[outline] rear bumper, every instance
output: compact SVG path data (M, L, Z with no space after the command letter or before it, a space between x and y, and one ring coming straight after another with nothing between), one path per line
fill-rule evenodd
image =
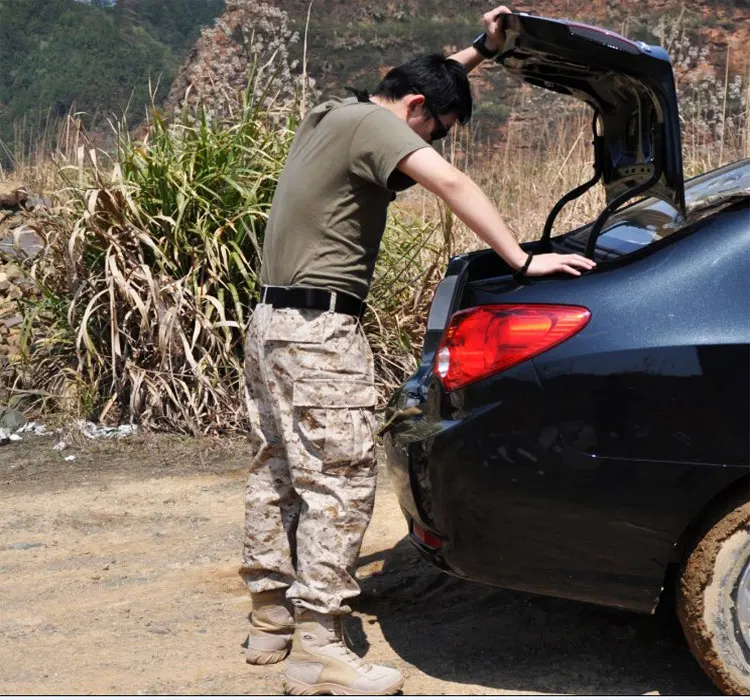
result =
M658 562L634 553L633 543L623 545L621 560L608 569L601 556L591 554L608 548L600 541L595 522L571 522L570 513L544 498L536 504L524 494L483 488L481 472L473 468L477 463L473 455L462 459L453 446L467 443L460 435L472 432L470 426L457 424L443 434L433 435L428 442L403 443L398 436L386 438L387 463L392 483L409 529L409 540L425 559L439 569L456 577L507 588L643 612L654 612L663 583L667 559L663 556ZM414 532L416 524L441 537L442 544L439 548L429 547ZM446 470L455 469L458 464L466 479L443 478ZM664 543L659 548L666 553L671 545L664 536L651 532ZM594 539L581 543L583 529L594 535ZM625 573L636 556L639 561L637 567ZM525 447L518 445L506 448L510 454ZM478 496L483 490L486 500Z
M435 567L459 577L502 587L644 612L653 612L659 599L668 563L675 561L675 545L687 526L709 500L740 474L737 470L692 464L668 464L597 457L558 439L550 440L550 415L545 416L543 391L535 400L535 389L529 386L529 396L462 413L461 420L431 419L426 415L405 420L385 436L385 453L392 483L409 526L411 542ZM429 548L414 535L415 522L443 539L440 548Z
M392 487L398 499L403 516L407 523L410 543L429 561L438 568L448 573L455 574L442 555L442 548L431 547L415 534L415 525L434 532L432 525L427 522L428 518L423 515L423 509L417 505L411 483L412 475L409 466L410 459L408 443L395 439L388 433L384 438L384 445L386 456L386 462ZM443 540L441 533L436 533Z
M450 555L452 548L451 535L436 525L429 471L430 464L419 457L425 455L425 440L410 441L403 437L411 432L410 428L417 423L419 419L402 423L395 438L390 432L384 438L384 445L391 486L397 496L403 516L407 523L409 541L420 553L423 557L440 570L460 578L471 578L452 565ZM422 528L441 540L440 546L429 546L423 537L418 536L414 531ZM426 441L431 446L440 451L431 437Z
M440 570L453 575L458 575L448 564L443 557L441 551L442 547L438 547L430 546L425 542L423 537L419 537L415 531L420 524L417 518L403 508L402 512L407 522L409 532L408 536L410 544L418 550L423 557Z

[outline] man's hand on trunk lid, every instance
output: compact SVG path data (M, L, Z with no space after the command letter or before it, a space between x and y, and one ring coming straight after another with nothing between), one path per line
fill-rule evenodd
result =
M503 46L505 42L505 33L502 28L502 23L501 19L502 15L511 13L510 9L503 5L495 8L484 14L482 19L487 37L485 44L489 50L500 50Z

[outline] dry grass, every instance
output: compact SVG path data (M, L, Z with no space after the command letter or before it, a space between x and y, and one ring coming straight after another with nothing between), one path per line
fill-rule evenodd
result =
M111 159L87 143L75 121L67 120L59 132L55 167L42 157L19 162L14 176L56 195L58 205L46 220L47 252L33 270L44 296L42 302L26 309L26 366L19 369L15 389L33 397L44 410L62 410L100 420L129 419L149 427L199 434L235 431L245 426L242 392L242 334L255 297L265 218L294 128L279 126L289 114L268 106L267 95L254 86L246 93L241 112L217 121L204 112L169 126L156 115L143 142L122 138L117 154ZM565 193L592 176L590 111L537 91L520 91L504 132L481 142L470 130L458 130L445 155L482 185L520 240L539 238L549 209ZM379 392L382 401L417 366L429 303L449 256L485 245L432 196L416 188L393 208L377 265L365 326L374 351ZM718 131L704 109L701 123L683 124L685 171L687 176L750 155L750 75L738 100L727 72L721 111L710 113L725 125ZM568 230L593 219L605 201L599 186L562 210L555 232Z
M57 206L45 217L46 252L34 265L32 274L43 294L41 302L27 307L24 349L27 366L18 376L15 388L37 398L44 410L65 410L99 420L129 419L151 428L168 428L195 434L233 430L243 425L242 340L248 311L255 296L266 216L294 128L278 126L285 110L262 106L268 96L248 90L241 112L215 123L205 111L170 125L154 113L144 142L132 142L123 128L117 155L112 161L84 142L65 158L60 157L55 171Z

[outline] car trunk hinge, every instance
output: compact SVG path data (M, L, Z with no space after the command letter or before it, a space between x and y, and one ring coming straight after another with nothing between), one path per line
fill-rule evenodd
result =
M585 252L586 257L592 258L596 248L596 242L607 220L620 206L644 191L646 191L659 181L663 173L663 157L658 157L654 159L654 172L649 180L625 192L610 203L602 212L598 217L592 227L591 232L587 240ZM655 129L653 134L654 150L655 153L660 152L662 145L662 135L661 130Z
M602 154L603 136L597 133L597 122L599 115L599 111L595 109L592 122L592 129L594 136L593 144L594 150L594 176L588 181L580 185L566 194L555 204L547 218L540 241L542 249L549 251L551 250L550 240L554 222L558 215L565 205L581 196L590 189L601 179L603 171L602 162Z

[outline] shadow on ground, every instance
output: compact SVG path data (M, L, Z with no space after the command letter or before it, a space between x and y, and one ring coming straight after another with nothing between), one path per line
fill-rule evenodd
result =
M640 694L654 692L664 695L717 694L689 652L673 615L648 616L564 600L494 588L460 580L442 573L421 558L405 538L392 549L362 559L360 565L383 558L383 571L362 580L362 595L355 601L355 610L375 616L389 645L405 662L438 679L518 692L589 694ZM367 651L366 632L358 619L349 632L354 649L360 653Z

